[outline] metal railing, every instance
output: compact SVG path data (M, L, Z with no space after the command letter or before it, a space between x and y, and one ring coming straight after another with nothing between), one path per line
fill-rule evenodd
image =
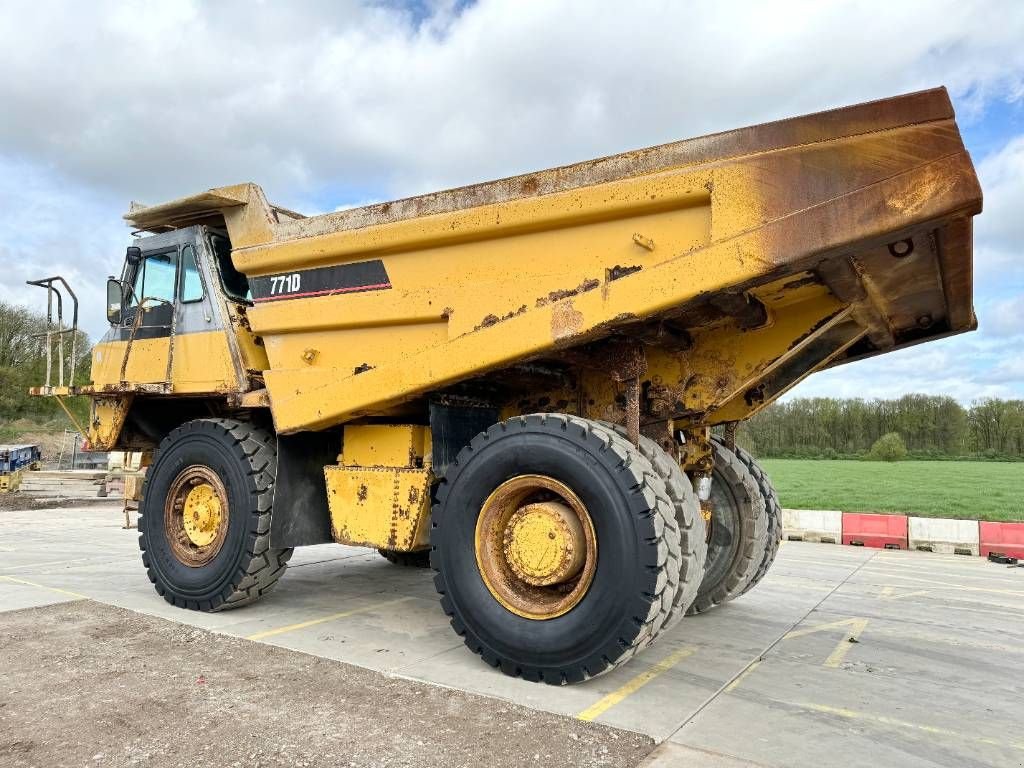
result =
M38 286L47 290L47 324L45 332L34 334L35 338L45 338L46 350L46 390L51 392L54 386L53 380L54 362L53 357L55 341L57 348L57 359L56 363L57 387L65 388L65 370L67 374L67 387L73 386L77 359L78 317L78 299L64 278L60 275L26 282L30 285ZM66 292L72 303L72 317L70 326L65 327L63 292ZM65 336L70 336L70 356L65 356Z

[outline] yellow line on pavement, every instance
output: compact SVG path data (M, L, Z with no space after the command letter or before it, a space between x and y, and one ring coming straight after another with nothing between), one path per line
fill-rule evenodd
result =
M78 599L92 599L87 596L82 594L62 589L49 586L26 580L4 575L0 575L0 580L2 580L17 584L34 587L74 597Z
M847 719L873 722L884 725L910 730L915 730L934 735L948 736L960 740L971 741L997 747L1009 747L1019 750L1024 750L1024 742L1006 742L973 734L956 731L940 727L900 720L893 718L836 707L809 703L797 703L796 706L809 710L825 714L833 715Z
M820 632L825 632L836 629L845 628L846 632L844 636L837 644L832 652L827 658L823 665L832 668L838 668L849 652L851 647L857 640L868 624L868 619L860 617L853 617L847 619L839 620L804 628L792 630L785 635L781 640L788 640Z
M918 590L906 592L900 594L896 593L895 588L891 586L884 586L879 593L879 599L891 600L895 600L924 595L930 592L927 590Z
M92 561L98 559L94 556L89 556L78 558L32 563L22 564L4 567L3 570L8 571L20 570L28 568L45 567L53 565L64 565Z
M868 619L859 619L851 621L850 628L845 636L836 646L824 663L824 667L839 668L845 657L866 627L868 623Z
M736 689L746 677L750 675L762 662L763 658L754 661L745 669L732 681L726 686L723 692L726 693L730 692Z
M959 591L978 592L992 594L1016 596L1024 596L1024 591L1020 590L1001 589L984 587L980 587L950 582L946 582L892 573L894 574L885 574L888 578L919 583L934 585L950 590Z
M853 617L851 618L838 620L803 628L791 630L782 639L787 640L829 630L843 628L858 624L865 620L859 617Z
M684 647L670 655L650 668L630 680L621 687L605 696L589 707L578 714L577 718L584 721L592 721L609 709L619 703L657 677L673 667L685 658L691 655L697 650L693 647Z
M375 610L406 601L411 600L411 596L378 603L337 613L322 617L277 628L260 632L247 636L246 639L255 641L306 628L357 614Z

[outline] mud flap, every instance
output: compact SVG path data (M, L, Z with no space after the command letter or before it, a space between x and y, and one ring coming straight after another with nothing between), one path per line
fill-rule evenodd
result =
M485 431L499 420L499 410L485 404L479 404L452 398L448 398L446 402L431 402L429 406L429 415L432 438L432 466L435 477L443 477L449 465L463 448L478 434Z
M284 548L333 542L328 507L324 467L335 464L341 449L341 434L336 432L305 432L291 435L278 435L278 461L271 527L271 548Z

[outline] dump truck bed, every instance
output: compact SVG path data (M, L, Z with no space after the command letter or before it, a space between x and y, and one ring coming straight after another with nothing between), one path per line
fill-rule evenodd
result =
M254 305L247 318L265 345L270 365L264 376L276 427L283 432L317 429L359 418L392 415L427 397L495 392L510 411L546 407L530 372L614 371L619 340L641 343L647 354L647 384L663 402L650 418L674 417L707 424L745 418L815 370L973 328L971 217L981 211L981 191L944 88L702 137L482 184L310 218L269 205L259 187L244 183L127 214L137 229L156 231L200 223L228 229L235 266L249 277ZM588 414L588 383L544 384L564 395L561 410Z

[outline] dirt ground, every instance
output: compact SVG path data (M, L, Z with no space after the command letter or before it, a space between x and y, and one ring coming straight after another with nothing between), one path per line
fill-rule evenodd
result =
M32 496L23 492L15 492L13 493L0 493L0 511L48 510L87 507L103 505L110 506L113 501L109 498L83 499L58 499Z
M637 764L654 746L647 737L470 694L393 677L330 660L218 634L86 600L3 613L0 622L0 766L150 765L155 766L413 766L628 766Z

